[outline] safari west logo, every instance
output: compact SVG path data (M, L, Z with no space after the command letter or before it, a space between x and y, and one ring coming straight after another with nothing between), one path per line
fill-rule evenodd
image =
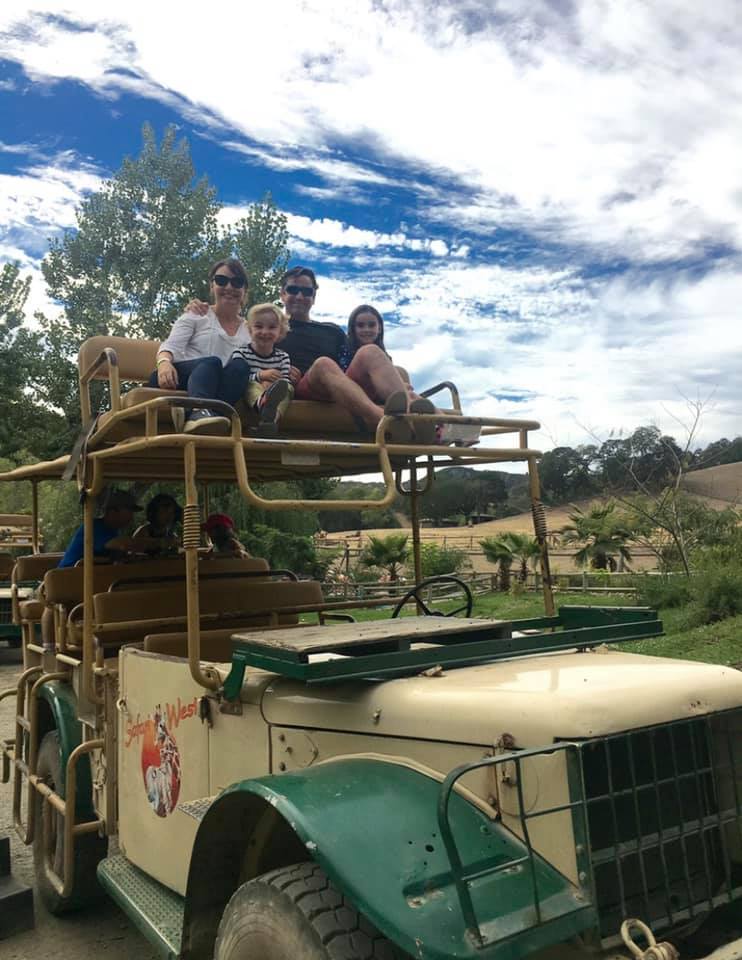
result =
M166 703L164 709L158 704L151 715L143 723L137 715L136 722L127 725L125 747L129 748L133 743L141 740L141 767L147 799L154 812L160 817L168 817L177 805L181 784L181 765L180 754L172 730L178 727L180 722L197 715L197 697L184 705L178 697L177 705Z

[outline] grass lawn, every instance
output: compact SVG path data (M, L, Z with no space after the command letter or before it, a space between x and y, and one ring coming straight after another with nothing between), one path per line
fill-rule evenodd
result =
M620 645L622 649L648 655L687 659L742 667L742 616L733 617L714 624L691 628L687 626L685 608L659 610L666 631L664 636L629 642ZM531 593L520 596L492 593L475 598L473 616L507 620L514 620L544 615L541 596ZM632 595L610 595L560 591L556 598L557 605L632 606L635 602ZM390 608L351 611L357 620L381 619L390 616ZM415 614L414 603L405 609L405 614Z

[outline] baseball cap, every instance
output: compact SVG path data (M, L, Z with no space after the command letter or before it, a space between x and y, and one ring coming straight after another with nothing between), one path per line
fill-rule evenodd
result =
M130 492L119 489L113 489L105 502L105 509L127 509L135 512L142 509L135 498Z
M204 529L209 533L216 527L223 526L229 529L234 529L235 525L233 519L228 515L220 513L214 513L209 516L203 526Z

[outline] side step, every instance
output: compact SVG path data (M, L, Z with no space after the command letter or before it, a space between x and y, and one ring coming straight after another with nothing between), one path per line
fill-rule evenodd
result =
M10 839L3 836L0 840L0 940L5 939L15 934L33 929L35 925L33 897L33 892L31 888L22 884L10 875Z
M122 854L103 859L97 867L98 880L106 891L165 960L179 960L181 953L181 943L184 908L184 899L134 866Z

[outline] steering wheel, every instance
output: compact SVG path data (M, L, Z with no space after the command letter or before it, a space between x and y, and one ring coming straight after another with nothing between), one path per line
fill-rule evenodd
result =
M465 582L455 576L445 575L431 577L423 580L418 584L406 592L398 602L392 614L392 618L397 618L401 610L410 600L414 599L425 616L452 617L462 613L467 618L471 616L473 604L473 597L470 589ZM464 596L466 601L462 605L447 613L439 610L432 610L421 597L422 590L431 585L440 583L451 583L457 586Z

